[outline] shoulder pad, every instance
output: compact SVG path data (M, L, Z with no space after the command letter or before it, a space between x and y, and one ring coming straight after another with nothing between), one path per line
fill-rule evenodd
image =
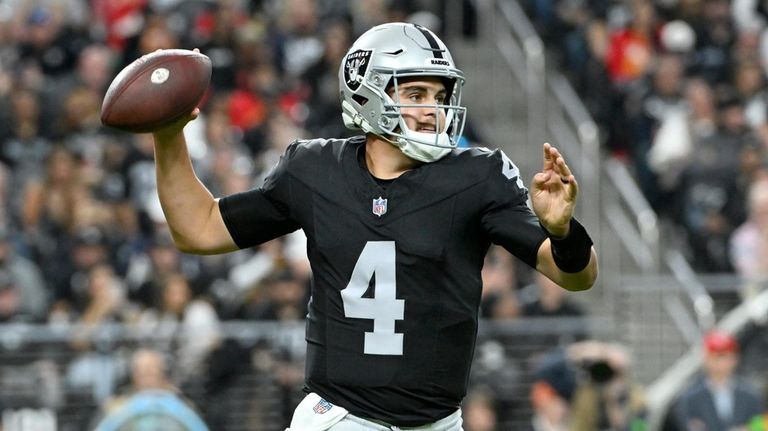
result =
M506 155L501 149L490 149L483 147L470 147L472 148L461 149L456 151L458 157L471 160L471 163L479 165L481 170L486 174L485 178L492 179L497 178L505 181L509 180L514 181L517 187L521 189L527 190L521 178L519 169Z
M317 139L296 140L290 144L286 150L286 156L291 159L292 163L302 160L309 159L316 163L318 158L340 161L344 150L347 146L356 142L354 138L346 139L331 139L315 138Z
M311 186L316 181L318 177L323 175L327 176L336 171L341 172L340 168L345 151L350 145L354 145L359 142L355 138L345 139L319 139L297 140L290 144L285 153L288 173L297 179Z

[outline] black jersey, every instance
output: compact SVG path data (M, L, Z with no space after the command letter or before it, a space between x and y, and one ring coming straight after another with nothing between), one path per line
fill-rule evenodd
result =
M364 137L343 140L319 140L293 142L261 188L221 199L220 204L224 220L238 247L249 247L302 227L308 237L308 255L312 270L312 287L306 331L307 346L306 388L359 416L381 420L397 426L417 426L443 418L456 410L465 394L476 337L481 289L481 267L490 242L499 244L531 266L535 266L537 250L546 236L527 204L527 193L516 168L500 150L458 149L438 161L408 171L384 187L375 181L364 166Z

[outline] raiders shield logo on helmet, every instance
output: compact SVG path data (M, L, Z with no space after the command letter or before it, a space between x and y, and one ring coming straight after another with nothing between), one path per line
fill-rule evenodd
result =
M369 64L372 50L358 50L349 54L345 60L344 71L345 82L347 87L352 91L357 90L361 84L363 80Z

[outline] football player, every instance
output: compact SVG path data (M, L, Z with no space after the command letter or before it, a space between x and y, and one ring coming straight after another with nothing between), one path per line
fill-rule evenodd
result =
M302 228L308 238L307 251L312 271L311 299L306 324L307 357L305 381L307 396L296 409L289 431L387 430L416 427L420 430L462 430L460 404L466 392L478 323L482 264L490 243L498 244L564 288L573 291L589 289L597 277L597 262L591 239L582 225L572 217L579 185L557 148L543 144L543 169L533 177L530 194L532 209L527 203L529 195L518 170L502 151L481 148L457 149L465 117L461 94L464 78L443 42L430 30L413 24L390 23L371 28L354 43L340 64L339 80L344 125L364 131L364 135L346 139L316 139L293 142L260 188L216 200L195 177L181 129L197 112L154 134L159 197L178 248L191 253L220 253L250 247Z

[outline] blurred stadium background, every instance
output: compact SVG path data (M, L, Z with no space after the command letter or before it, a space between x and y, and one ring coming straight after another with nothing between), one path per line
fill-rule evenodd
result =
M284 148L295 138L349 136L340 120L336 73L339 61L352 40L370 26L387 21L415 21L441 34L468 80L464 101L470 112L465 144L503 148L528 180L539 168L542 142L550 142L562 150L580 183L579 218L593 235L602 262L598 286L585 293L560 295L503 251L491 249L484 274L483 318L465 413L466 431L515 430L529 426L542 381L567 400L579 429L675 429L666 416L670 406L701 368L701 335L715 326L735 335L741 344L740 372L765 392L768 298L763 288L768 269L768 162L767 13L763 2L744 0L216 0L0 0L0 363L0 403L3 430L60 430L111 429L195 430L195 414L213 430L284 430L301 395L308 268L301 234L225 256L200 257L181 254L172 247L155 192L151 137L109 131L99 124L99 104L112 77L135 58L159 48L199 48L214 61L213 80L200 117L185 130L198 175L217 196L257 186ZM622 391L623 426L594 425L596 412L604 410L583 393L603 390L613 378ZM564 377L550 364L558 361L570 364ZM138 392L148 396L146 403L129 401Z

